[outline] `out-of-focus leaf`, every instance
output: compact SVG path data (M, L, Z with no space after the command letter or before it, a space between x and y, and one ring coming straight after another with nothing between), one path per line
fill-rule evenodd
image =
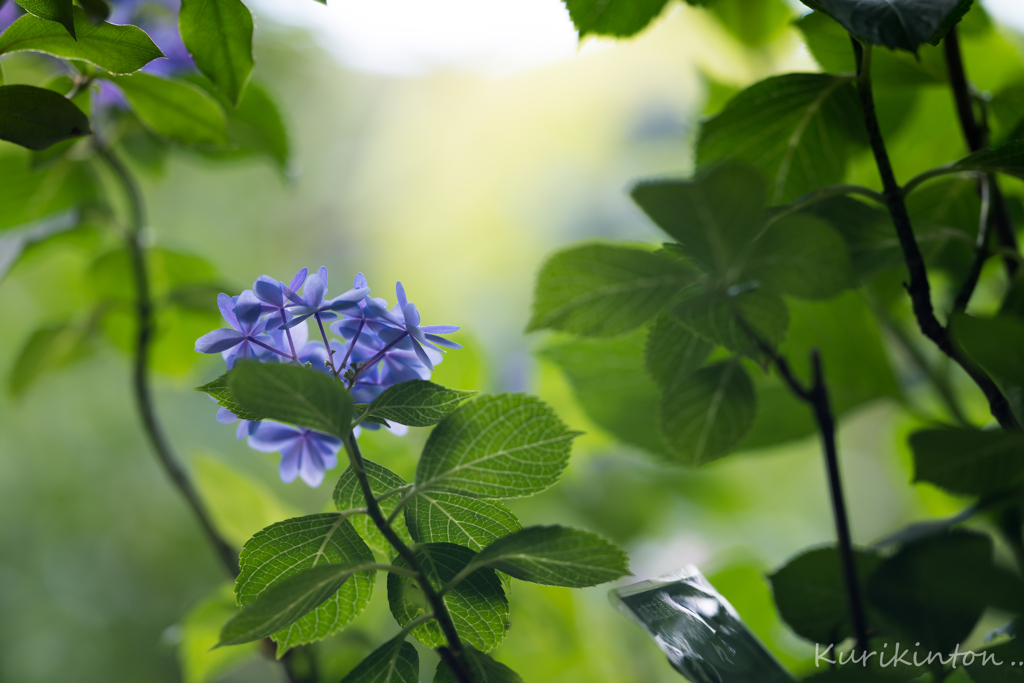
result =
M648 373L657 385L663 389L677 385L686 379L702 365L715 346L692 332L674 316L664 315L657 320L648 335L644 350L644 362Z
M661 392L644 368L644 344L646 331L640 331L612 339L578 339L547 346L539 352L540 356L555 363L567 376L579 405L594 423L625 443L640 447L650 452L665 455L666 451L659 436L656 418Z
M1001 316L993 318L983 318L961 313L953 316L950 321L950 328L953 337L977 363L1002 382L1017 387L1024 387L1024 321L1016 316Z
M692 332L707 340L724 346L734 351L759 359L762 354L757 343L749 334L749 329L753 330L760 339L772 347L777 347L785 336L789 321L788 310L785 303L779 295L767 289L759 288L730 296L727 292L709 291L686 299L672 309L671 315Z
M825 221L807 214L795 214L783 218L772 224L758 241L754 252L743 271L744 277L758 280L763 286L794 297L813 300L831 298L853 284L852 271L848 249L841 235Z
M787 203L815 189L843 181L849 156L862 143L864 136L856 92L849 77L824 74L801 74L796 73L772 77L751 86L732 99L721 113L703 124L697 144L697 162L699 169L727 159L750 163L763 173L768 182L768 199L771 205Z
M82 8L74 8L74 23L77 40L58 24L30 15L23 16L17 20L0 35L0 54L22 51L34 51L49 54L63 59L84 61L95 65L113 74L125 74L135 72L151 61L164 56L145 32L134 26L123 26L105 23L94 26Z
M918 431L910 436L910 445L914 455L915 471L914 480L932 483L954 493L983 496L1018 485L1024 478L1024 434L1000 430L986 431L962 428L941 428Z
M397 489L407 489L412 487L395 473L374 462L363 459L364 469L373 493L378 498L386 493L395 492L391 495L378 501L384 515L389 516L393 513L404 492ZM350 466L341 474L334 491L333 498L335 506L340 512L365 507L365 499L355 473ZM360 535L372 549L382 555L391 556L393 549L367 514L353 515L351 522ZM392 523L392 528L404 542L411 545L413 541L406 526L404 515L398 515Z
M224 583L190 608L179 624L181 639L176 650L184 683L213 683L225 674L246 662L260 657L256 643L228 648L211 649L217 644L221 628L225 622L238 613L231 584Z
M96 175L87 163L64 159L46 167L35 170L30 169L25 157L18 155L0 156L0 187L4 187L4 197L0 204L0 231L17 226L23 226L39 219L53 216L70 208L100 205L102 196Z
M224 112L214 99L201 89L185 81L165 79L147 74L135 74L130 76L113 77L113 81L121 88L133 110L144 124L155 133L176 143L193 147L221 147L230 145L227 130L227 120Z
M1024 141L1012 141L996 149L985 149L974 153L952 164L950 168L959 171L978 171L990 173L1003 173L1020 177L1024 177Z
M22 254L26 248L33 244L43 241L50 237L72 229L79 224L79 212L71 210L50 217L25 226L22 229L0 232L0 282Z
M108 19L111 12L111 6L104 0L78 0L79 4L85 12L89 20L95 25L105 22Z
M239 362L229 373L229 388L234 398L247 412L260 415L265 418L320 431L344 439L348 436L353 412L351 395L331 376L308 368L282 364L264 364L253 361Z
M726 29L741 42L752 47L760 46L779 35L789 25L793 10L782 0L714 0L706 3L710 12L715 15Z
M405 506L406 524L413 539L418 543L452 543L477 550L510 533L520 530L521 526L515 515L500 501L479 499L441 492L428 492L415 495Z
M662 12L668 0L564 0L569 14L581 38L591 34L629 37L641 31Z
M192 56L199 71L208 77L233 105L238 105L246 88L254 64L252 50L253 21L250 12L240 0L182 0L179 16L179 23L182 40Z
M414 646L406 641L404 636L389 641L375 650L342 679L341 683L419 683L419 661L418 654Z
M544 265L538 277L534 298L534 311L527 330L552 329L588 336L613 336L633 330L655 317L684 289L695 281L694 271L675 259L640 248L607 244L591 244L568 248L551 256Z
M1021 683L1024 679L1024 668L1020 667L1024 659L1024 641L1018 636L1011 640L976 652L976 656L969 665L964 662L964 667L967 671L971 680L975 683Z
M877 45L914 52L924 43L936 44L969 9L973 0L810 0L806 4L814 9L826 12L850 32L862 40Z
M500 580L492 569L485 568L473 572L443 596L456 630L465 642L483 651L490 651L504 639L508 627L509 607ZM418 545L414 550L417 560L434 589L439 591L471 561L475 553L467 548L447 543ZM388 573L388 598L392 615L403 626L425 613L429 608L421 590L412 579ZM414 637L428 647L434 648L448 644L436 620L416 626L411 632ZM404 569L407 565L400 557L392 563Z
M1024 139L1024 83L1019 83L1010 86L994 94L989 104L989 111L997 129L998 138L1000 142L1018 141Z
M663 440L672 456L680 461L696 466L709 462L725 455L738 443L752 426L757 408L757 401L753 386L747 373L737 361L714 364L699 370L678 385L666 389L658 414L660 428Z
M472 647L467 647L464 652L464 658L467 662L474 681L478 683L523 683L523 679L510 668L494 660L488 655ZM432 683L458 683L458 680L443 660L438 663Z
M73 5L72 0L15 0L26 12L37 17L61 24L65 28L72 38L76 38L74 22Z
M95 323L92 318L82 322L67 322L38 329L29 337L11 368L8 383L9 392L15 396L20 396L42 375L62 368L88 357L94 350Z

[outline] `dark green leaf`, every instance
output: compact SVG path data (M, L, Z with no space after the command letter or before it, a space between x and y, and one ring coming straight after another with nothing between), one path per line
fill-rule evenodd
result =
M443 599L450 613L457 632L466 643L484 651L490 651L504 639L508 626L508 604L499 578L493 570L485 568L474 572L444 595ZM438 591L466 567L475 554L472 550L451 543L421 545L415 548L417 560L433 587ZM404 626L414 619L427 613L429 607L419 586L412 580L389 572L388 579L388 596L390 609L396 620ZM436 621L430 621L414 628L411 634L428 647L434 648L448 644ZM394 561L395 566L405 567L405 562L399 558Z
M595 424L622 441L642 448L653 453L666 454L658 432L656 416L661 397L660 390L644 369L644 345L647 331L643 330L612 339L577 339L545 347L539 352L541 357L554 362L566 375L572 387L574 396L585 413Z
M17 4L30 14L40 18L59 23L65 28L72 38L76 36L75 32L73 6L72 0L16 0Z
M403 425L421 427L435 425L452 412L465 400L478 392L446 388L425 380L412 380L391 386L379 395L368 407L364 415L396 422Z
M466 403L442 421L431 433L417 467L415 485L417 491L443 491L479 498L510 498L531 495L549 487L557 480L568 461L572 440L578 434L569 430L551 408L537 398L523 394L483 395Z
M666 308L679 292L694 283L694 272L678 260L640 248L607 244L591 244L569 248L551 256L542 268L537 280L532 317L527 330L552 329L588 336L613 336L630 331L646 323Z
M240 403L236 400L231 392L229 384L229 373L225 373L216 379L204 385L195 388L195 391L199 391L207 394L215 399L219 405L229 410L239 419L253 421L262 419L262 415L245 410Z
M8 383L9 392L15 396L20 396L43 374L72 364L89 356L94 349L93 338L95 331L94 319L81 323L65 323L44 327L35 331L28 339L11 367ZM0 238L0 258L2 260L3 238Z
M233 105L238 105L246 88L254 64L252 50L253 21L250 13L241 0L182 0L179 22L182 39L193 58L199 71L208 77L224 94Z
M376 498L384 515L389 516L393 513L399 502L411 486L395 473L374 462L363 459L364 469L372 491ZM349 510L366 507L365 499L356 475L350 466L341 474L334 491L333 497L336 508L343 512ZM393 549L367 514L359 514L352 517L352 523L361 536L371 548L380 554L389 557L393 553ZM413 541L405 524L404 516L398 515L392 523L392 528L404 542L411 545ZM388 493L392 494L385 498L379 498Z
M365 565L373 562L373 556L344 514L328 513L290 519L271 525L253 536L244 546L239 558L240 572L235 584L235 592L240 605L248 605L261 599L262 595L305 570L315 567ZM264 635L271 635L278 644L278 656L294 645L316 641L338 631L352 621L368 605L376 574L369 570L356 574L341 587L324 595L312 613L304 616L300 614L291 621Z
M570 16L581 38L590 34L624 37L632 36L642 30L655 18L659 15L666 4L668 0L564 0Z
M560 526L532 526L507 535L484 548L472 561L475 566L490 567L524 581L548 585L581 588L615 580L629 574L628 558L622 550L592 533Z
M671 315L662 315L649 332L644 350L644 363L649 375L661 389L678 385L700 368L715 346L690 331L679 319Z
M33 150L42 150L60 141L83 136L91 132L88 118L74 103L52 90L26 85L2 85L0 89L0 138Z
M340 683L419 683L419 658L415 646L405 641L404 636L389 641L374 651L342 679Z
M676 459L695 466L700 465L726 455L743 437L752 426L757 407L757 400L749 377L738 361L719 363L699 370L678 385L666 389L659 411L659 422L663 439L670 452Z
M839 643L853 635L849 612L849 605L839 555L835 547L825 547L806 552L790 560L769 578L780 615L795 633L812 642L824 644ZM880 557L865 551L855 551L854 561L861 586L882 561Z
M771 347L777 347L785 336L789 321L788 310L785 303L779 295L767 289L758 288L731 296L727 293L718 291L705 292L687 299L674 307L671 314L687 329L707 340L755 358L760 358L762 354L755 339L750 336L751 329L764 342Z
M135 72L151 61L164 56L145 32L135 26L123 26L105 23L94 26L81 8L74 8L74 22L77 39L71 37L66 30L53 22L30 15L25 15L13 23L0 37L0 54L22 51L34 51L48 54L64 59L85 61L114 74L123 74Z
M235 399L247 412L271 419L312 429L344 439L348 436L352 415L351 397L341 384L329 375L308 368L283 364L266 364L242 361L229 372L229 388Z
M280 171L286 175L289 171L290 147L288 137L282 117L275 102L268 92L256 82L250 82L237 108L227 108L229 132L231 137L241 150L264 155L274 161Z
M805 4L815 9L825 11L855 36L866 42L894 49L900 49L915 52L922 43L937 43L948 31L969 9L973 0L814 0Z
M522 528L518 519L505 505L498 501L473 498L442 492L426 492L415 495L405 507L406 524L413 539L418 543L452 543L475 550L479 550L499 538Z
M997 149L985 149L974 153L952 164L950 168L957 171L978 171L990 173L1003 173L1024 178L1024 140L1010 142Z
M783 218L772 224L756 243L756 247L743 272L744 277L759 280L762 285L788 295L805 299L829 299L853 285L852 271L848 249L841 235L825 221L807 214L795 214Z
M951 318L950 329L954 338L978 364L1004 383L1018 387L1024 387L1024 320L1015 316L1003 316L992 318L975 317L965 314L957 314Z
M224 626L218 646L233 645L255 641L272 635L294 624L336 594L352 576L372 569L374 565L360 564L324 564L303 570L275 583L263 591Z
M918 431L910 436L910 445L914 455L915 471L914 482L929 482L954 493L983 496L1018 485L1024 478L1024 433L998 430L984 431L962 428L942 428Z
M762 226L766 194L765 182L757 171L748 167L731 165L711 168L692 181L650 181L639 184L632 191L633 199L655 223L682 245L684 252L707 272L726 279Z
M788 74L769 78L751 86L732 99L721 113L703 124L695 153L699 169L727 159L753 164L768 180L767 197L771 205L787 203L815 189L843 181L849 156L864 137L858 99L850 78L825 74Z
M130 75L111 78L122 90L136 115L153 132L172 141L183 145L203 148L226 146L230 144L227 132L227 120L224 112L214 99L201 89L185 81L165 79L147 74Z
M974 683L1024 683L1024 640L1017 636L1012 640L976 652L976 656L968 665L962 658L963 665Z
M469 669L475 683L523 683L522 678L508 667L494 660L489 656L472 647L467 647L464 652L464 659L468 664ZM458 680L442 659L438 664L432 683L458 683Z
M1016 83L994 94L989 104L989 109L998 134L996 138L999 142L1017 141L1024 140L1024 83Z
M111 6L104 0L78 0L80 5L93 25L97 25L107 20L111 12Z

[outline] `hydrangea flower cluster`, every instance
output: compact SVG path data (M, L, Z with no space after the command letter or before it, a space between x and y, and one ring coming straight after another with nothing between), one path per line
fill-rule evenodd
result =
M238 360L294 363L328 373L345 384L356 404L369 403L390 386L410 380L429 379L435 365L441 362L443 349L459 349L460 345L441 336L457 331L459 327L447 325L423 326L416 305L408 301L401 281L396 286L397 304L389 310L387 300L370 297L370 289L362 272L356 275L351 289L332 299L327 298L328 272L323 266L315 274L303 269L287 284L264 275L258 278L251 289L233 297L223 293L217 298L220 310L229 327L215 330L196 340L196 352L221 354L230 370ZM226 424L239 422L236 435L256 451L281 453L280 476L285 483L300 478L312 488L320 485L327 469L335 468L342 443L335 436L270 421L245 422L225 408L220 408L216 420ZM358 437L361 428L380 429L378 424L364 423L353 430ZM401 436L408 428L395 423L388 429ZM329 338L328 329L340 338ZM316 338L310 339L310 324Z

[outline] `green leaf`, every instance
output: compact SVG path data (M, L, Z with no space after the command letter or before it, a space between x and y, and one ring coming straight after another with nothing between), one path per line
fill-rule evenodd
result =
M21 225L27 230L35 228L29 224L41 219L40 224L55 220L60 225L72 214L56 215L73 208L98 205L102 203L102 196L95 170L87 163L63 159L43 169L30 169L26 158L21 155L0 156L0 185L4 188L5 200L0 203L0 232Z
M676 317L669 315L662 315L657 321L648 334L644 352L644 362L649 375L662 390L674 386L684 381L701 367L715 346L695 334Z
M308 368L285 364L264 364L249 361L238 363L229 373L229 390L245 411L265 418L312 429L345 439L348 435L352 418L352 400L342 383L328 375Z
M78 0L79 4L85 12L88 18L93 25L97 25L105 21L109 18L111 11L110 5L104 0Z
M182 0L179 21L181 36L199 71L205 75L220 89L233 105L237 105L242 98L254 64L252 49L253 21L250 13L241 0Z
M719 363L699 370L679 385L666 389L659 411L659 422L663 440L674 458L695 466L700 465L726 455L752 427L757 407L757 400L749 376L737 361Z
M838 643L853 635L846 589L838 550L833 546L807 551L790 560L769 577L779 614L796 634L812 642L825 644ZM861 586L882 561L876 554L858 550L854 552L854 562Z
M8 388L12 396L18 397L24 394L31 385L46 373L66 367L87 357L95 350L94 338L96 330L94 318L85 321L61 323L41 328L32 333L12 365L8 381ZM0 258L2 260L3 238L0 238Z
M43 150L60 141L83 136L91 132L88 118L73 102L51 90L25 85L1 85L0 90L0 138L33 150Z
M772 205L787 203L815 189L842 181L851 155L864 138L859 102L850 77L825 74L795 73L772 77L751 86L730 100L723 111L702 125L696 149L697 167L702 168L724 160L733 160L751 164L761 172L768 181L767 197ZM716 210L723 212L731 208L725 205Z
M232 394L229 385L229 373L225 373L216 379L206 384L195 388L195 391L203 392L214 398L219 405L229 410L239 419L253 421L263 419L262 415L245 410Z
M863 41L877 45L914 52L924 43L936 44L969 9L973 0L873 0L866 2L859 0L814 0L804 3L815 9L825 11L851 33Z
M29 246L46 240L51 237L70 230L79 225L79 212L75 210L60 213L26 226L19 230L13 230L0 232L0 282Z
M1024 140L1010 142L997 149L984 149L974 153L952 164L949 168L956 171L977 171L989 173L1003 173L1024 179Z
M328 566L346 568L373 563L373 556L344 514L326 513L290 519L271 525L255 535L245 544L239 557L240 573L236 580L235 591L239 604L248 605L258 603L264 594L287 582L300 594L310 585L303 580L291 581L303 571ZM321 576L312 582L326 581L324 591L331 580L345 582L331 591L309 593L319 599L311 606L304 601L305 611L288 611L290 622L272 621L277 627L257 637L273 636L278 645L278 656L294 645L318 640L338 631L352 621L368 605L375 578L374 572L362 569ZM261 608L257 612L267 617L276 617L272 610ZM288 591L274 594L276 599L293 594ZM356 576L347 580L354 571ZM315 612L307 615L314 606Z
M324 564L300 571L270 586L245 607L224 626L217 646L235 645L250 642L274 635L294 625L340 590L352 576L371 570L375 565L359 564ZM278 656L288 649L279 642Z
M447 542L477 550L510 533L522 529L518 519L506 506L498 501L473 498L442 492L427 492L417 494L410 500L405 509L406 524L413 539L418 543L438 543Z
M783 218L771 225L757 242L755 250L743 272L744 277L759 280L762 286L799 298L808 299L829 299L854 284L849 252L842 236L824 220L807 214L795 214Z
M656 414L662 396L658 387L644 369L644 344L647 331L642 330L612 339L576 339L548 346L539 352L540 356L555 363L566 375L572 387L574 396L585 413L594 423L620 440L654 453L665 455L665 450L658 433Z
M485 568L472 573L442 596L457 632L466 643L484 651L490 651L502 641L507 631L509 614L508 605L500 580L493 570ZM475 554L472 550L451 543L418 545L414 550L418 562L434 588L439 591L468 564ZM400 625L404 626L430 609L420 589L413 580L389 572L388 579L388 596L391 612ZM434 648L448 644L436 620L417 626L410 633L427 647ZM393 564L403 568L407 566L400 557Z
M792 9L782 0L713 0L709 2L702 0L698 2L690 0L690 4L707 4L708 10L717 17L722 24L734 37L747 46L758 47L779 35L787 27L792 17Z
M1016 83L1001 90L993 95L989 103L989 110L998 130L997 140L1001 142L1024 140L1024 83Z
M468 665L472 679L476 683L523 683L523 679L516 673L508 667L494 660L489 656L472 647L467 647L464 651L464 660ZM438 664L432 683L458 683L458 680L442 659Z
M121 88L130 105L143 124L153 132L178 144L202 148L226 146L230 144L227 132L227 120L224 112L214 99L201 89L185 81L165 79L147 74L136 74L131 76L119 76L111 79Z
M282 116L274 100L268 92L257 82L250 82L247 87L237 108L227 108L229 134L240 150L246 150L269 157L276 165L281 173L288 175L290 159L290 145Z
M425 380L412 380L391 386L379 395L368 407L364 416L387 420L408 426L423 427L435 425L454 410L465 400L479 392L450 389Z
M590 34L629 37L641 31L662 12L668 0L564 0L571 19L581 38Z
M785 336L789 321L788 310L785 303L779 295L767 289L758 289L741 292L732 297L727 292L715 291L704 292L683 301L674 308L671 314L687 329L707 340L755 358L760 358L762 354L755 341L748 333L748 326L753 329L760 339L772 347L777 347Z
M914 456L915 472L914 481L932 483L952 493L983 496L1018 485L1024 478L1024 433L998 430L986 431L962 428L942 428L918 431L910 436L910 445Z
M670 304L679 292L694 282L694 272L678 260L642 248L605 244L587 244L566 249L551 256L542 268L536 284L532 317L527 330L554 329L586 336L613 336L633 330L655 317Z
M222 625L238 612L230 582L225 582L195 604L190 607L178 625L182 636L177 649L183 683L214 683L230 671L237 668L245 662L259 658L259 651L256 644L215 649Z
M684 252L706 271L723 279L728 277L763 224L763 212L767 192L764 180L756 170L747 166L725 165L708 169L692 181L648 181L635 186L632 191L632 198L656 224L681 244Z
M622 550L592 533L560 526L533 526L515 532L495 541L479 552L472 562L473 566L490 567L521 580L539 584L578 588L587 587L615 580L629 574L628 558Z
M976 362L1002 382L1017 387L1024 387L1024 320L1014 316L1001 316L993 318L976 317L965 314L955 314L950 321L950 330L954 339L959 343Z
M463 405L435 427L427 441L417 467L415 485L417 491L442 491L480 498L508 498L532 495L549 487L557 480L568 461L572 440L578 434L569 430L549 406L533 396L507 393L481 396Z
M354 470L350 466L341 474L334 491L333 498L336 508L342 512L367 506ZM379 498L384 494L402 489L410 489L411 485L406 482L398 475L377 463L363 459L364 469L374 495ZM393 553L393 549L367 514L353 516L352 522L359 534L373 550L389 558ZM389 516L394 512L405 491L399 491L377 501L384 515ZM398 515L392 523L392 529L410 546L413 542L402 515Z
M1018 636L1011 640L976 652L976 658L968 665L964 665L972 682L976 683L1024 683L1024 668L1020 667L1024 659L1024 641Z
M74 22L73 4L72 0L15 0L26 12L40 18L61 24L65 28L72 38L76 37Z
M145 32L135 26L123 26L105 23L94 26L84 11L76 6L74 10L74 23L77 40L71 37L66 30L53 22L30 15L25 15L17 20L0 35L0 55L22 51L40 52L64 59L85 61L114 74L123 74L135 72L151 61L165 56Z
M405 641L404 636L389 641L375 650L341 680L341 683L419 683L419 658L415 646Z

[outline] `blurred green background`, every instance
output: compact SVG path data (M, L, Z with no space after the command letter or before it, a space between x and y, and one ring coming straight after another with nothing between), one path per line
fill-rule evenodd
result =
M533 357L544 336L524 337L535 273L547 252L568 241L601 236L657 242L660 236L628 199L624 190L637 177L688 174L696 123L738 87L783 70L816 70L783 5L777 16L758 17L755 26L680 6L633 42L585 44L578 55L490 74L444 64L396 75L347 66L309 25L313 3L297 26L278 23L288 8L257 9L257 76L277 98L290 128L295 173L291 182L262 162L217 165L199 156L176 153L161 167L141 169L155 245L202 256L216 264L219 280L236 293L264 273L286 280L301 267L328 266L333 290L345 289L357 270L365 273L376 296L394 301L394 282L400 278L428 323L460 324L465 351L450 352L436 381L463 389L532 391L553 404L570 426L584 430L562 482L536 498L508 502L524 524L557 522L583 526L625 545L637 581L696 563L785 664L800 672L813 666L813 650L788 633L775 612L764 574L803 548L834 538L822 462L814 438L773 450L738 454L696 471L669 465L612 440L587 421L560 370ZM0 398L0 681L282 681L278 668L245 647L206 653L231 604L224 577L191 516L143 441L130 398L127 360L108 343L87 360L45 377L21 397ZM276 456L253 452L214 420L214 404L191 389L220 373L221 359L195 355L191 343L216 320L181 321L159 344L158 403L169 434L228 536L237 544L272 521L325 508L330 484L315 490L278 481ZM532 683L680 681L652 642L607 603L608 585L574 592L516 582L511 590L512 630L495 655ZM840 445L855 542L869 543L911 520L956 512L962 503L928 487L911 487L907 456L897 445L917 419L893 400L863 406L842 422ZM34 248L11 272L0 288L0 368L7 372L33 329L68 316L81 298L98 235L82 234ZM382 580L371 606L352 626L319 646L325 680L337 680L396 627L388 617ZM425 429L400 438L382 432L364 436L366 456L410 476ZM18 55L4 61L8 82L36 82L48 66L42 57ZM926 149L943 131L917 130L913 114L897 147ZM982 88L999 86L999 64L969 62L969 69ZM953 109L948 92L937 86L912 107ZM1007 32L1000 54L1020 61L1020 40ZM900 357L892 357L905 385L914 390ZM426 652L423 671L432 671L436 658ZM21 153L1 142L0 156Z

